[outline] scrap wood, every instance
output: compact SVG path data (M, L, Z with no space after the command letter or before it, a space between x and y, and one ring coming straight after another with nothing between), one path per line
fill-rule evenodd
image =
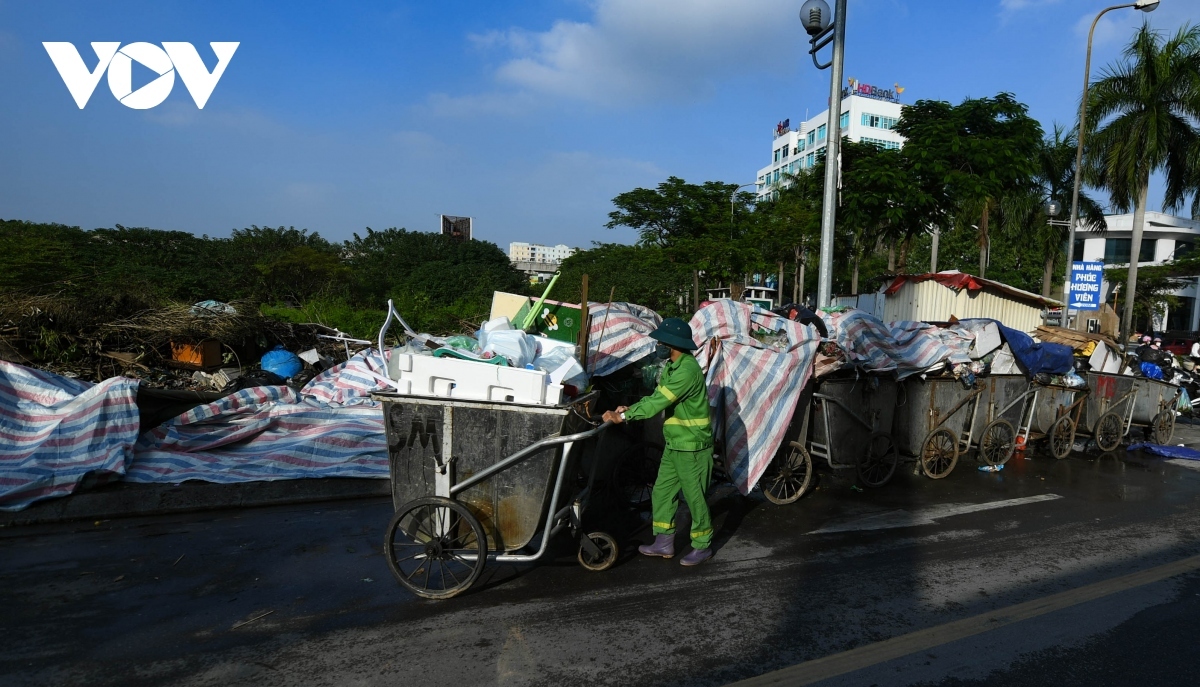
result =
M1086 347L1088 343L1093 342L1104 343L1114 350L1121 350L1120 346L1111 338L1105 335L1078 331L1055 326L1042 325L1036 328L1035 333L1038 339L1045 342L1058 343L1070 346L1076 350Z

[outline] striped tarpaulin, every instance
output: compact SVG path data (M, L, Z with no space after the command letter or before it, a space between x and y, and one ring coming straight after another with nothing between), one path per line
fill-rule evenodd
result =
M973 338L923 322L901 321L887 325L877 318L856 308L833 312L822 312L821 316L826 323L830 337L846 358L846 362L864 370L880 372L895 371L899 379L918 373L945 361L956 363L970 362L969 351ZM836 365L822 368L822 374L834 370Z
M609 304L592 302L589 307L590 323L588 342L588 374L592 376L603 376L608 375L654 352L658 342L648 336L661 323L662 318L651 309L631 303L617 302Z
M11 511L19 510L40 499L68 495L89 475L99 483L121 477L132 457L132 449L138 434L139 415L136 403L137 381L117 377L95 385L0 360L0 510Z
M782 442L804 386L809 379L816 350L820 340L815 328L792 321L750 304L724 299L708 303L695 314L690 323L694 341L701 342L696 357L706 372L710 408L715 434L724 438L726 470L741 493L746 494L755 486Z
M368 350L317 376L299 393L283 386L251 387L180 415L139 438L126 480L132 482L174 483L192 479L223 483L321 477L388 477L387 447L382 412L369 395L384 384L373 375L386 376L377 353Z

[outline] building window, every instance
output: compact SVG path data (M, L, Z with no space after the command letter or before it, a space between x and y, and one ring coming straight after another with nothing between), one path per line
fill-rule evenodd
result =
M1174 250L1171 257L1174 261L1189 256L1193 253L1195 246L1193 241L1181 240L1176 240Z
M890 150L899 149L902 145L898 142L866 137L862 137L859 142L873 145L881 149Z
M789 155L790 151L790 146L786 146L781 149L781 159L787 159Z
M1130 260L1132 240L1127 238L1107 238L1105 242L1104 262L1110 264L1128 264ZM1156 239L1143 239L1139 251L1138 262L1149 262L1154 260L1155 247Z
M805 149L805 140L802 138L800 138L797 146L793 152L798 153Z
M809 153L806 159L807 167L812 168L815 164L815 153Z
M1192 314L1195 301L1195 297L1178 296L1176 307L1169 309L1167 320L1167 330L1192 330Z
M880 128L888 130L894 129L897 122L896 118L872 114L864 113L860 116L862 125L874 128Z
M823 141L826 139L827 125L821 125L817 130L817 141Z
M777 149L774 151L773 162L779 162L780 158L780 151L781 150Z
M810 147L815 143L816 138L816 131L812 131L808 133L807 142Z
M849 112L842 113L839 119L839 125L840 129L844 130L848 128L849 122Z
M1077 238L1075 240L1072 261L1084 261L1084 253L1085 239Z

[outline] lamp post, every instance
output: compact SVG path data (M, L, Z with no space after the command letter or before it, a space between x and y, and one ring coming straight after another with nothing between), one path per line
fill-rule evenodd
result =
M1073 256L1075 233L1078 216L1078 204L1081 181L1082 158L1086 131L1086 119L1092 43L1095 28L1103 15L1113 10L1131 8L1146 12L1155 10L1161 0L1138 0L1133 3L1110 6L1099 12L1092 23L1089 32L1086 51L1084 80L1077 136L1077 150L1071 208L1068 223L1067 257L1064 284L1064 311L1063 320L1065 324L1070 296L1070 286L1073 264ZM1131 261L1129 269L1128 292L1126 300L1131 303L1136 284L1136 266L1133 262L1133 257L1140 249L1141 227L1134 227L1135 238L1138 245L1131 250ZM1132 307L1127 315L1122 315L1122 335L1127 337L1132 315Z
M800 19L806 31L810 36L810 54L817 69L832 67L831 76L829 113L827 126L825 182L823 196L817 303L818 307L827 307L831 302L833 252L840 151L841 86L842 78L847 0L836 0L836 14L830 22L831 11L825 0L806 0L800 11ZM817 61L816 53L832 41L832 56L830 62L822 64Z

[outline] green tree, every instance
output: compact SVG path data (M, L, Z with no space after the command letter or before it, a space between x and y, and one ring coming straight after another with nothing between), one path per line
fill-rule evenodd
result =
M1167 182L1163 208L1179 208L1192 196L1194 215L1200 205L1195 181L1200 178L1200 132L1196 131L1200 113L1200 26L1183 26L1170 39L1153 30L1144 23L1124 51L1122 61L1103 70L1101 78L1089 87L1088 105L1092 122L1085 152L1092 182L1108 192L1113 206L1123 211L1134 208L1132 246L1141 245L1150 175L1161 170ZM1125 298L1136 303L1138 264L1132 259L1128 270ZM1125 308L1122 314L1122 337L1130 335L1135 308Z
M922 100L904 108L895 130L905 137L904 156L910 160L914 172L930 179L932 185L927 190L935 204L946 204L953 208L955 222L959 231L971 227L977 230L979 253L979 276L985 276L991 239L991 219L1005 199L1029 187L1036 172L1036 152L1042 137L1041 125L1027 114L1027 108L1007 92L991 98L967 99L957 106L941 101ZM1001 231L1011 228L1001 225Z
M554 297L571 302L579 302L581 295L582 275L589 274L589 301L605 303L611 293L615 301L631 302L646 306L665 316L690 314L680 306L680 299L686 299L689 290L690 270L685 266L670 260L663 248L656 246L643 247L620 244L596 244L593 248L577 252L562 262L560 270L561 274Z

